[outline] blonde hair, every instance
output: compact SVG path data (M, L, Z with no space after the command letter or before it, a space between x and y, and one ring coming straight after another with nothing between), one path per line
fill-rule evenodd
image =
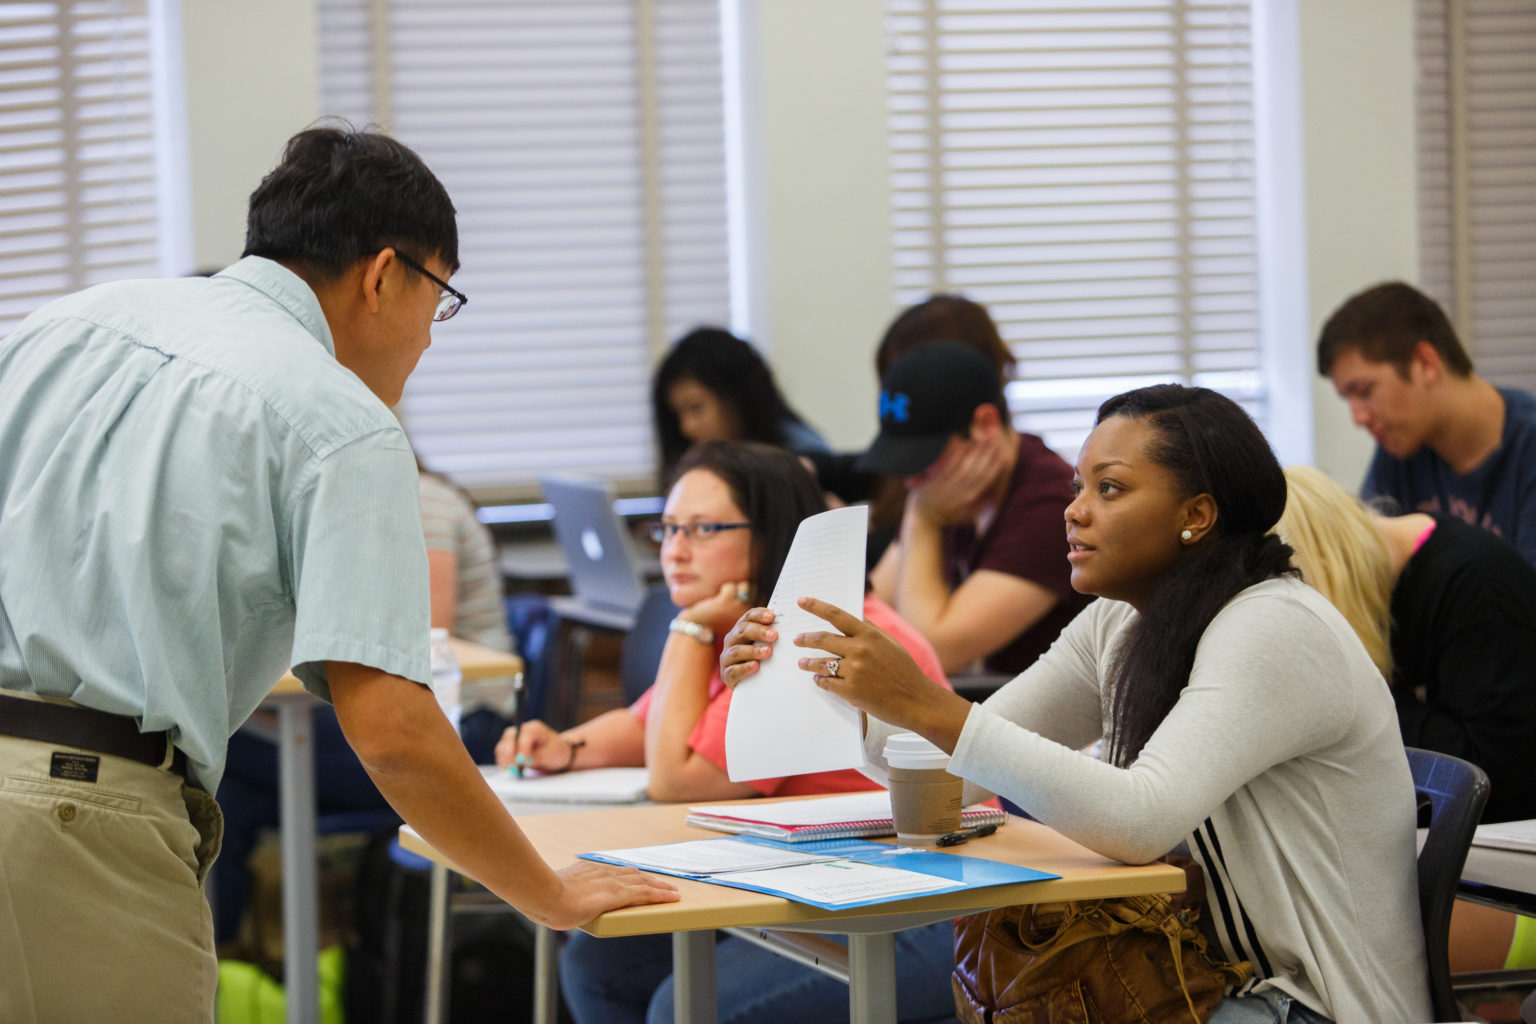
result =
M1302 571L1303 579L1325 596L1342 613L1385 678L1392 679L1390 600L1395 578L1388 550L1368 511L1359 501L1322 472L1312 467L1300 466L1285 468L1288 492L1285 510L1274 530L1293 550L1293 564Z

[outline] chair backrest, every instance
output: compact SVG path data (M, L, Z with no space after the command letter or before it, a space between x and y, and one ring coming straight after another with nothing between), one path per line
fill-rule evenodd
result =
M647 591L636 614L636 621L624 639L620 657L620 678L625 700L630 703L639 698L654 681L668 635L668 626L679 610L672 602L666 585L655 585Z
M1430 816L1428 832L1418 859L1418 885L1429 972L1430 995L1436 1021L1461 1020L1452 989L1447 950L1451 909L1471 841L1489 791L1488 777L1479 767L1455 757L1410 747L1407 753L1420 806L1428 805Z

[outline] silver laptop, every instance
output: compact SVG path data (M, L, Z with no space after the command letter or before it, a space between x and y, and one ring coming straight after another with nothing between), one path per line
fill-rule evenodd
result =
M566 474L553 474L539 478L545 500L554 508L553 530L568 562L569 579L575 599L598 616L610 611L618 619L631 621L645 594L631 552L625 525L614 510L614 499L608 484L595 478Z

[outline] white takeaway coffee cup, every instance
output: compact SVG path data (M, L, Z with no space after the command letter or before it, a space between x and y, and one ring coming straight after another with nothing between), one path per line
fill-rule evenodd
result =
M883 753L889 767L889 787L897 839L903 843L917 845L934 845L939 837L960 830L964 780L948 772L949 755L916 733L896 733L887 738Z

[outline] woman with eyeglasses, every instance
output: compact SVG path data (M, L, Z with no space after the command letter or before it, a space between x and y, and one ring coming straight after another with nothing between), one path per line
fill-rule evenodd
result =
M795 455L762 443L710 441L695 446L679 461L659 525L662 572L674 603L682 609L672 623L654 684L632 707L610 711L574 728L558 732L538 720L524 723L516 740L509 729L497 748L497 763L509 766L521 754L528 766L546 772L613 766L647 766L650 772L649 795L657 801L677 802L867 790L881 788L853 769L745 782L730 782L725 770L725 728L731 697L717 670L721 639L750 606L767 601L801 520L826 509L822 494ZM573 932L561 959L562 990L578 1022L671 1020L671 947L666 935L604 940ZM847 1013L847 986L738 939L726 938L717 946L721 1022L843 1021ZM898 1004L903 1020L946 1018L953 1012L948 980L952 959L950 926L944 922L905 933L898 939ZM933 648L887 605L867 595L862 613L906 649L922 674L944 688L949 686Z

